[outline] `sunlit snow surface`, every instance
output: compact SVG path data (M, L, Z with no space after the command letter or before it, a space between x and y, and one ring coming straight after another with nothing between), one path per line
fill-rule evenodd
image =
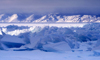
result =
M100 37L99 39L100 33L100 24L76 23L62 23L64 24L58 23L54 24L54 23L39 24L35 23L36 24L26 23L21 24L15 23L1 23L0 34L0 60L95 60L93 59L98 60L100 59Z

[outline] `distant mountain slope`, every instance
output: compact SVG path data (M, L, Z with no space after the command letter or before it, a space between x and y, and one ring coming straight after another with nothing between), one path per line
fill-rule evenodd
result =
M33 14L0 14L0 22L27 22L25 23L30 22L100 22L100 18L98 15L98 17L95 15L68 15L70 16L66 15L54 14L50 14L41 16Z

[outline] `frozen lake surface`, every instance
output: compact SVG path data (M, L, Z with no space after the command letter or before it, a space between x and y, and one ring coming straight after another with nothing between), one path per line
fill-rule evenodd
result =
M88 23L0 23L0 26L3 27L10 25L25 26L30 26L28 27L33 26L49 26L52 27L50 26L63 27L82 27L86 24Z
M100 56L93 56L94 52L93 54L93 51L82 51L78 52L80 51L76 52L78 51L74 52L70 51L62 52L45 52L37 50L33 51L0 51L0 60L94 60L94 59L96 60L100 60Z

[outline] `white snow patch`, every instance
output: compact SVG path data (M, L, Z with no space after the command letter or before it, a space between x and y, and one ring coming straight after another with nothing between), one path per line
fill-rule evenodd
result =
M32 15L27 18L26 18L25 22L31 22L31 20L33 20L34 15L32 13Z
M17 19L18 15L17 17L17 14L13 14L9 19L9 22L11 22L16 19Z

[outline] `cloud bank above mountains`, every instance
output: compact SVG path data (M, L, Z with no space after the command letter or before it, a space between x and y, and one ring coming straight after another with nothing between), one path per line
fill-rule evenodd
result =
M43 13L41 14L50 13L60 13L75 14L100 14L100 0L0 0L0 13Z

